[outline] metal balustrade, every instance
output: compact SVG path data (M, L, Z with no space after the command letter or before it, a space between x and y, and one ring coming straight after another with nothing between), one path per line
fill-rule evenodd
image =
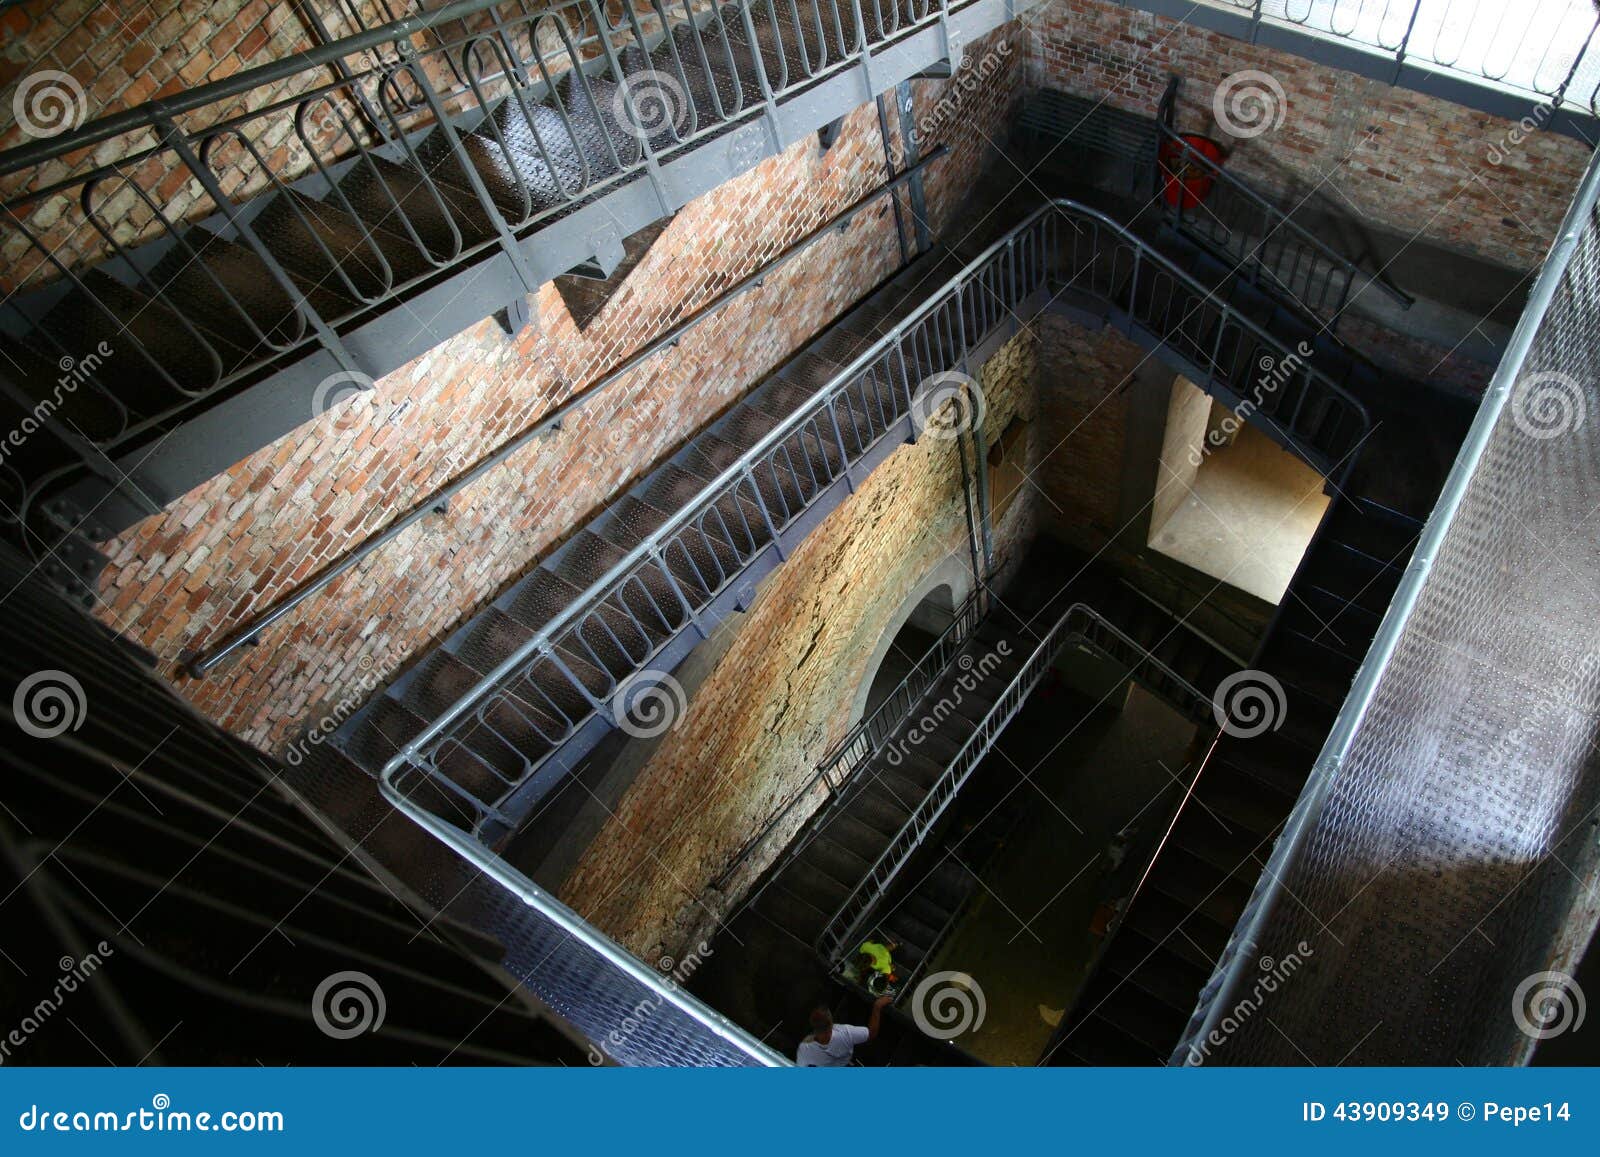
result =
M1266 23L1297 28L1357 45L1394 59L1396 74L1409 64L1420 63L1561 104L1569 99L1592 112L1600 112L1600 59L1591 51L1600 16L1590 0L1507 0L1486 4L1478 0L1199 0L1206 6L1237 10L1247 14L1253 29Z
M832 806L857 773L876 757L955 661L988 609L988 589L979 583L956 611L954 619L876 708L863 717L820 761L812 778L780 804L749 840L732 857L712 886L722 888L797 808L807 799L816 799L815 815ZM785 858L800 850L792 847Z
M1183 196L1165 199L1164 212L1178 231L1218 253L1256 285L1264 282L1311 313L1327 316L1336 327L1358 284L1369 285L1407 309L1415 299L1378 276L1364 273L1357 260L1338 251L1221 164L1197 150L1174 128L1174 113L1180 78L1174 75L1160 105L1156 125L1165 159L1158 163L1158 177L1186 178L1198 174L1212 183L1203 201L1191 206Z
M0 154L1 362L10 380L0 410L19 421L41 404L61 418L0 462L4 516L17 531L67 517L59 497L81 477L114 477L105 462L163 441L180 421L293 363L359 383L368 353L350 335L400 297L430 289L456 270L498 258L526 293L545 281L524 244L531 234L612 190L643 181L669 206L663 167L699 143L748 125L762 136L742 151L754 163L778 138L778 104L926 27L948 30L953 13L979 0L739 0L735 2L570 0L536 8L524 0L466 0L359 32L214 83L121 112ZM124 497L147 514L160 506L129 485Z
M933 375L961 367L976 348L1051 302L1088 303L1183 367L1186 373L1336 479L1347 472L1370 424L1361 404L1285 341L1268 333L1123 226L1095 210L1064 200L1043 206L980 254L730 463L709 483L396 752L379 773L388 796L412 813L466 811L473 834L490 842L516 825L504 806L596 714L614 725L638 679L651 677L650 663L762 554L773 547L825 493L894 431L904 432L931 393L919 388Z
M1169 1063L1296 1064L1308 1053L1355 1063L1524 1064L1539 1041L1574 1027L1560 969L1573 969L1595 927L1592 884L1600 857L1592 824L1600 789L1592 756L1599 638L1588 610L1567 612L1572 591L1591 590L1594 561L1587 516L1595 509L1599 363L1594 336L1600 312L1600 160L1592 160L1441 494L1305 785ZM1265 960L1315 943L1318 966L1272 997L1271 1016L1234 1020ZM1557 1003L1565 1010L1551 1033L1534 997ZM1397 986L1391 978L1426 968L1427 985ZM1440 1008L1459 1009L1459 1022L1440 1032Z
M1190 703L1190 716L1208 716L1210 699L1087 604L1077 603L1067 609L1048 630L1017 672L860 882L830 918L817 943L817 950L829 963L838 963L850 945L856 944L864 926L903 867L931 833L934 826L1065 648L1075 644L1127 664L1130 675L1155 685L1163 696Z

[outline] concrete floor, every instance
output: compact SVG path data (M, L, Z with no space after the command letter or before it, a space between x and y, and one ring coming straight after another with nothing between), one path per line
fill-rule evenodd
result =
M1111 700L1078 725L1079 714L1041 692L1014 723L979 775L1014 779L1022 801L1021 816L989 863L979 868L980 892L927 970L966 972L981 989L987 1008L980 1028L956 1038L954 1043L989 1064L1033 1065L1045 1050L1052 1033L1084 981L1099 941L1088 931L1097 906L1117 894L1138 863L1124 862L1124 870L1113 873L1113 840L1119 830L1132 823L1141 837L1159 835L1179 797L1178 779L1196 728L1163 703L1135 686L1119 713Z
M1252 426L1243 426L1230 445L1207 456L1190 482L1163 470L1162 486L1185 486L1187 493L1164 522L1151 528L1150 546L1170 557L1273 604L1279 603L1330 501L1321 476Z

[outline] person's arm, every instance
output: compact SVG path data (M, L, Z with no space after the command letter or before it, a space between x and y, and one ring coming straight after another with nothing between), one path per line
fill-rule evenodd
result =
M888 995L878 997L873 1005L867 1026L867 1042L873 1041L878 1035L881 1025L881 1016L883 1008L892 1003L893 997Z

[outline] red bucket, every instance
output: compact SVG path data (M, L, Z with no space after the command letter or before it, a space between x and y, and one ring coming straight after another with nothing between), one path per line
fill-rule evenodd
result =
M1157 154L1163 177L1163 197L1168 206L1184 210L1194 209L1204 201L1214 184L1214 167L1220 165L1225 155L1222 146L1213 139L1197 134L1183 134L1177 139L1163 139Z

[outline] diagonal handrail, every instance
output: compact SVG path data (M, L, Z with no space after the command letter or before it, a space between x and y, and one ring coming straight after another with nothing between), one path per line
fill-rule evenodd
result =
M1179 151L1183 165L1199 169L1206 177L1248 203L1248 210L1260 219L1256 233L1238 236L1238 257L1248 265L1250 280L1258 283L1263 277L1281 286L1299 301L1296 283L1303 280L1307 287L1304 295L1308 308L1327 308L1336 323L1348 307L1353 287L1360 278L1390 297L1403 309L1410 309L1415 297L1393 285L1380 274L1368 274L1355 259L1339 252L1221 164L1199 152L1172 127L1158 119L1157 128L1162 140ZM1200 213L1185 208L1181 197L1176 204L1168 203L1165 210L1178 229L1209 248L1229 245L1220 234L1238 235L1239 230L1200 204ZM1274 237L1286 237L1285 243L1294 246L1294 258L1285 271L1283 261L1268 264L1265 251ZM1326 265L1320 292L1314 292L1318 278L1317 259Z
M1216 369L1243 354L1254 362L1256 348L1275 353L1283 364L1300 361L1287 341L1276 338L1132 231L1099 211L1063 198L1041 206L931 292L924 301L841 369L805 403L782 419L686 504L640 541L611 568L394 754L378 774L388 794L414 815L424 810L395 787L395 779L409 766L431 775L430 753L467 713L544 656L553 655L558 640L641 568L659 561L675 537L747 481L775 538L782 529L753 483L755 468L886 359L898 354L904 369L907 341L925 337L921 328L953 304L962 319L958 325L959 360L994 327L1016 319L1012 311L1031 293L1070 274L1070 286L1120 310L1116 297L1126 294L1129 321L1161 340L1194 344L1193 317L1202 309L1214 312L1214 336L1209 352L1188 354L1210 364L1198 367L1217 390L1231 388L1227 379L1217 382ZM1346 471L1371 422L1364 405L1312 364L1301 364L1296 371L1304 387L1290 423L1299 422L1313 389L1355 425L1330 456ZM1096 265L1109 258L1129 280L1097 284ZM1141 277L1146 290L1164 290L1165 311L1140 305ZM1174 318L1170 300L1181 291L1190 307ZM501 797L507 798L533 775L532 766ZM438 777L447 789L463 794L447 777ZM1068 249L1074 263L1068 268L1062 253ZM1239 340L1226 346L1230 332Z
M1131 672L1148 667L1203 708L1209 698L1086 603L1074 603L1056 620L915 808L862 879L829 918L817 941L817 950L826 961L833 964L855 937L907 861L932 831L934 825L1052 667L1054 660L1069 644L1082 643L1118 658L1132 657Z

